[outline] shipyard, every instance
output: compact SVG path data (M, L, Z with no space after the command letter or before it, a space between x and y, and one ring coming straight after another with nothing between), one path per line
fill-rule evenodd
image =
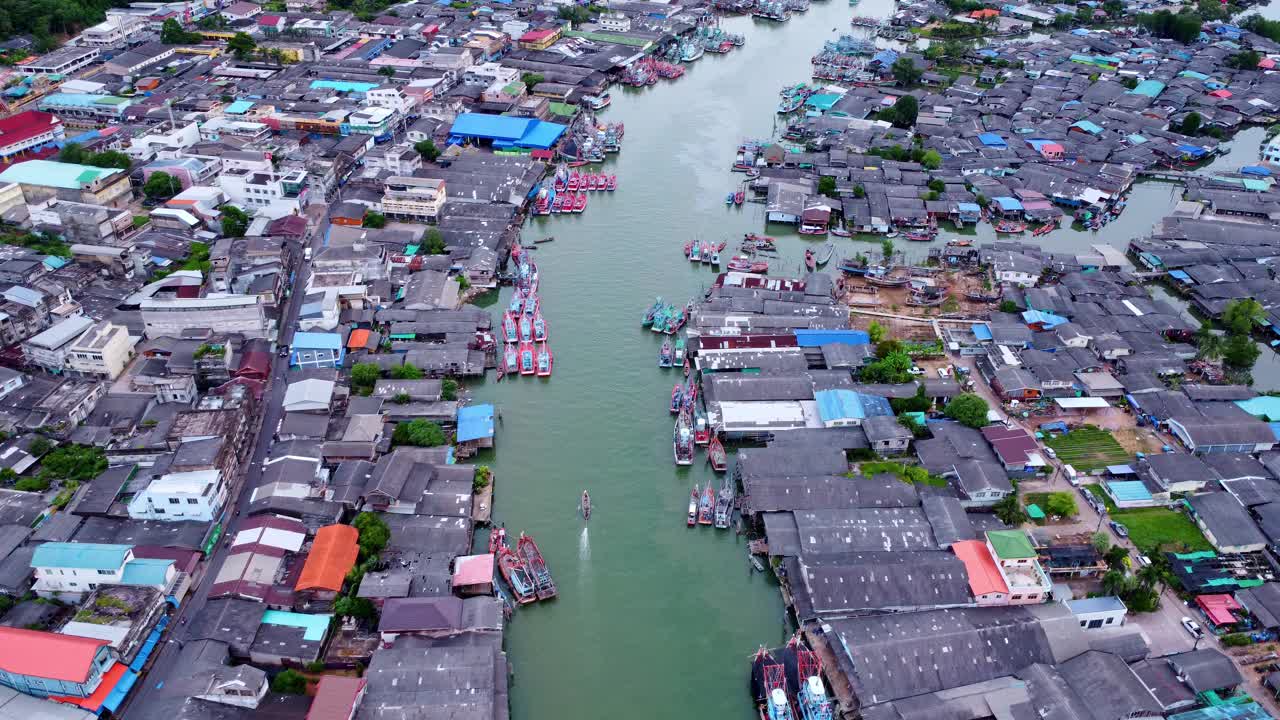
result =
M643 717L912 720L1280 720L1280 188L1280 6L1242 1L721 0L637 1L202 0L105 4L35 0L0 26L0 688L0 705L21 718L178 720Z

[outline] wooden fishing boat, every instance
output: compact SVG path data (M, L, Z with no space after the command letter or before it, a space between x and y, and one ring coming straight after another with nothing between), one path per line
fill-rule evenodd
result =
M806 248L804 256L804 266L808 272L813 272L816 268L816 260L812 250Z
M710 263L713 268L719 268L720 264L720 259L719 250L713 249L711 255L710 259Z
M729 262L727 266L729 270L737 272L760 274L767 273L769 267L767 262L756 260L743 256L735 256Z
M709 265L711 262L713 250L711 243L704 241L701 251L701 263Z
M686 345L684 337L679 337L675 342L673 350L673 364L680 363L685 359L686 353Z
M838 237L843 237L845 238L852 237L852 233L849 231L841 227L830 228L828 232L832 235Z
M587 193L581 192L575 195L572 208L572 212L576 213L580 213L585 211L588 202Z
M1003 220L996 223L994 228L997 233L1012 234L1023 233L1026 229L1026 224L1021 222Z
M550 212L554 214L564 212L564 207L567 196L568 197L567 193L563 194L557 194L552 201L550 208Z
M501 526L491 529L489 540L489 553L497 553L502 548L506 547L506 533L505 526Z
M671 414L678 414L683 406L683 388L681 384L678 383L674 385L670 401L670 410Z
M713 433L710 439L708 449L708 459L714 471L719 472L725 472L727 468L727 459L725 449L718 437Z
M572 193L578 190L581 180L581 174L575 171L576 172L571 173L566 184L566 190Z
M532 324L530 319L528 316L522 315L519 321L519 332L520 342L527 343L532 340Z
M646 312L642 319L642 327L647 327L653 324L655 316L664 306L662 298L658 297L655 302Z
M694 444L692 430L687 412L683 408L679 414L673 430L673 453L675 464L679 466L691 465L694 453Z
M553 579L547 567L544 559L532 537L522 532L517 543L517 552L528 568L536 590L537 600L544 600L551 599L557 596L557 590Z
M826 242L818 252L815 259L817 267L824 267L831 259L835 251L835 246L834 242Z
M606 184L606 191L615 191L617 188L617 179L616 175L609 175Z
M519 371L521 375L533 375L535 372L535 367L533 347L531 343L521 343L519 351Z
M700 412L695 412L695 442L697 445L704 446L708 445L711 435L711 430L706 417Z
M735 205L742 205L745 200L745 193L740 190L735 192L733 196L733 201Z
M698 525L711 525L714 521L715 495L715 491L712 483L708 482L702 492L698 506Z
M689 258L690 262L700 262L701 256L701 242L694 242L689 254Z
M699 485L695 484L691 492L690 497L687 514L687 527L694 527L697 523L697 517L699 500L700 496Z
M506 343L514 343L518 342L518 329L515 319L510 311L504 312L502 324L504 339Z
M579 508L583 516L584 520L589 520L591 515L591 501L588 492L584 489Z
M543 342L539 345L536 360L537 364L536 375L539 377L551 377L553 366L553 356L546 343Z
M912 230L905 233L905 239L909 241L924 242L932 241L934 234L931 230Z
M661 368L668 368L672 367L673 361L673 350L671 342L669 340L663 342L659 352L658 365Z
M726 476L722 481L721 487L716 500L715 520L714 524L717 529L728 529L733 512L733 503L735 492L735 480L730 476Z
M535 585L525 564L512 550L504 545L498 551L497 559L500 573L511 590L516 602L522 605L534 602L538 599Z
M1053 223L1047 223L1038 227L1032 231L1032 236L1041 236L1053 231L1057 226Z

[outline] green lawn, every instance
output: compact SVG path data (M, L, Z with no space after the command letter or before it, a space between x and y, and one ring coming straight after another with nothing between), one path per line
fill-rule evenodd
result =
M1099 484L1087 484L1082 486L1097 499L1103 503L1109 513L1113 513L1118 509L1111 498Z
M1130 463L1133 459L1108 432L1092 426L1084 426L1059 437L1046 439L1045 444L1054 450L1061 461L1074 467L1078 472L1085 473L1111 465Z
M1036 504L1043 511L1048 515L1051 514L1048 505L1048 499L1051 493L1043 492L1038 492L1034 493L1026 493L1024 496L1024 505ZM1061 492L1072 500L1074 510L1066 517L1075 517L1078 513L1078 505L1075 504L1076 499L1072 493L1068 492Z
M1112 513L1112 518L1126 527L1133 543L1146 555L1162 550L1172 550L1182 552L1191 552L1213 549L1194 522L1184 513L1160 507L1119 510Z

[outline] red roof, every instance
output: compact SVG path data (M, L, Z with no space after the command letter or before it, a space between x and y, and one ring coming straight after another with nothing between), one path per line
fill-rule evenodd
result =
M313 589L328 590L337 592L341 590L347 573L354 567L359 551L357 543L359 533L354 527L347 525L331 525L323 527L318 530L295 588L299 591Z
M367 681L359 678L331 675L324 675L320 679L306 720L347 720L352 717L354 710L362 695Z
M1229 90L1223 89L1217 89L1207 94L1210 96L1221 98L1229 98L1233 95Z
M0 652L0 668L13 674L57 680L75 683L82 683L88 680L93 663L100 647L108 645L108 641L19 628L0 627L0 645L5 651Z
M262 15L257 18L257 24L266 26L269 25L276 25L281 23L284 17L277 15Z
M1025 464L1030 458L1030 454L1038 452L1038 446L1034 437L1025 430L1016 427L1010 428L998 425L992 425L981 428L981 433L986 438L1005 465L1014 465Z
M1230 625L1235 624L1238 620L1231 611L1243 609L1232 595L1226 594L1209 594L1196 596L1196 602L1215 626Z
M976 540L966 540L951 544L951 549L965 565L971 590L975 597L995 593L1007 594L1009 590L996 565L995 561L984 543Z
M971 18L979 19L999 17L1000 12L994 9L981 9L973 11L969 14Z
M493 554L478 555L461 556L456 559L454 573L452 577L452 587L456 588L461 586L480 585L493 582L495 558Z
M553 29L540 29L538 30L532 30L528 31L519 38L519 42L538 42L552 35L556 31Z
M356 349L365 347L369 341L370 335L370 331L366 329L354 329L351 332L347 342L348 349Z
M1258 66L1259 68L1268 69L1272 69L1276 67L1276 64L1274 60L1270 58L1264 57L1259 61Z
M50 698L60 702L76 705L86 710L96 713L101 709L107 698L129 669L124 664L116 663L104 675L96 689L88 697L75 697L71 696L61 697L54 696Z
M12 146L44 133L61 124L61 119L49 113L34 110L30 110L0 120L0 148Z

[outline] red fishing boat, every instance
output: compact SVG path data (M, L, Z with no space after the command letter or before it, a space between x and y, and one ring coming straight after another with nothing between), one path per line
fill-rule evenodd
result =
M698 505L698 524L703 525L711 525L714 521L715 495L714 484L709 481L703 490Z
M575 197L572 208L572 212L576 213L580 213L584 211L587 205L587 194L584 192L580 192Z
M1026 229L1026 224L1021 222L1003 220L996 223L994 228L997 233L1014 234L1023 233Z
M702 446L708 445L711 435L710 427L705 416L699 413L696 417L695 422L695 444Z
M554 358L545 341L538 346L536 361L536 375L539 377L550 377L552 373Z
M1036 228L1032 233L1033 236L1041 236L1049 233L1057 227L1054 223L1047 223Z
M617 188L617 179L616 175L609 175L606 184L606 191L615 191Z
M575 171L576 172L571 173L567 182L566 189L570 192L576 192L579 188L581 177L579 173Z
M687 520L687 524L690 528L697 524L698 507L700 494L698 485L696 483L691 492L688 508Z
M491 530L489 540L489 553L496 553L502 548L506 547L506 533L504 525Z
M595 191L597 188L597 174L592 173L585 175L585 186L583 189L587 191Z
M566 199L570 195L564 194L557 194L551 204L550 209L550 213L559 213L563 212Z
M517 552L528 568L536 590L536 596L538 600L547 600L557 596L557 590L555 584L543 558L536 544L531 536L522 533L517 543Z
M745 193L742 191L738 191L734 193L733 200L735 205L742 205L745 200Z
M519 347L519 371L522 376L534 375L535 371L534 351L532 343L522 342Z
M725 472L727 468L727 459L725 449L723 445L717 436L712 435L708 448L708 458L713 470L717 472Z
M750 258L742 256L734 256L727 265L728 269L732 271L757 274L763 274L768 272L768 263L764 261L754 260Z
M515 601L521 605L531 603L538 599L535 585L524 562L509 548L504 545L498 549L497 559L500 573L512 591Z

